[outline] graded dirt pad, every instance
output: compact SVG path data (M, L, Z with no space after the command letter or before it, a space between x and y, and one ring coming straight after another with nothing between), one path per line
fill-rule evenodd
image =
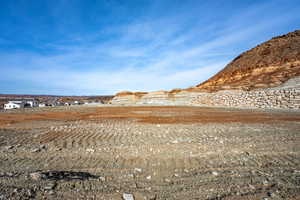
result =
M137 199L296 199L300 199L300 111L267 111L213 108L187 107L90 107L78 106L6 112L0 113L0 199L121 199L124 193L131 194Z

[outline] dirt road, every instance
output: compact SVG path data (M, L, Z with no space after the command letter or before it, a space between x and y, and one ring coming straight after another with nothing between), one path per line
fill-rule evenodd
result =
M14 111L0 113L0 199L122 199L127 195L127 199L181 199L300 199L300 111L267 111L214 108L183 107L73 107L49 108L32 110Z

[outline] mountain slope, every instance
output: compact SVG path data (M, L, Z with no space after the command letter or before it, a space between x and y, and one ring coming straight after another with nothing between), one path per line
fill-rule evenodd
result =
M286 81L292 78L300 75L300 30L298 30L281 36L275 37L268 41L261 44L250 50L243 53L237 57L231 62L221 71L211 78L189 90L209 91L212 92L227 89L238 89L249 90L259 88L266 88L279 86Z

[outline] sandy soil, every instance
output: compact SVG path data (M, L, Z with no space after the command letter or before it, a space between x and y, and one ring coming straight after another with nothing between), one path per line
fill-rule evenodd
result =
M185 107L78 107L63 107L4 112L0 113L0 199L122 199L124 193L131 194L136 199L276 199L300 199L300 111L267 111L215 108Z

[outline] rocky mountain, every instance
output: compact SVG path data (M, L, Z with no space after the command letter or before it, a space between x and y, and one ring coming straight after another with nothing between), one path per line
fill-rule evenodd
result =
M252 49L241 54L228 64L224 69L208 80L192 89L208 91L217 91L227 89L235 89L250 90L260 88L269 88L278 86L292 78L300 75L300 30L298 30L287 34L272 38L272 39L259 45Z
M178 89L170 91L161 91L148 93L144 92L133 93L131 92L124 92L116 94L111 103L116 104L145 104L168 105L190 105L213 106L248 107L253 108L285 108L300 109L300 29L288 34L276 37L266 42L261 44L250 50L243 53L237 57L231 62L221 71L211 78L204 82L194 87L182 90Z

